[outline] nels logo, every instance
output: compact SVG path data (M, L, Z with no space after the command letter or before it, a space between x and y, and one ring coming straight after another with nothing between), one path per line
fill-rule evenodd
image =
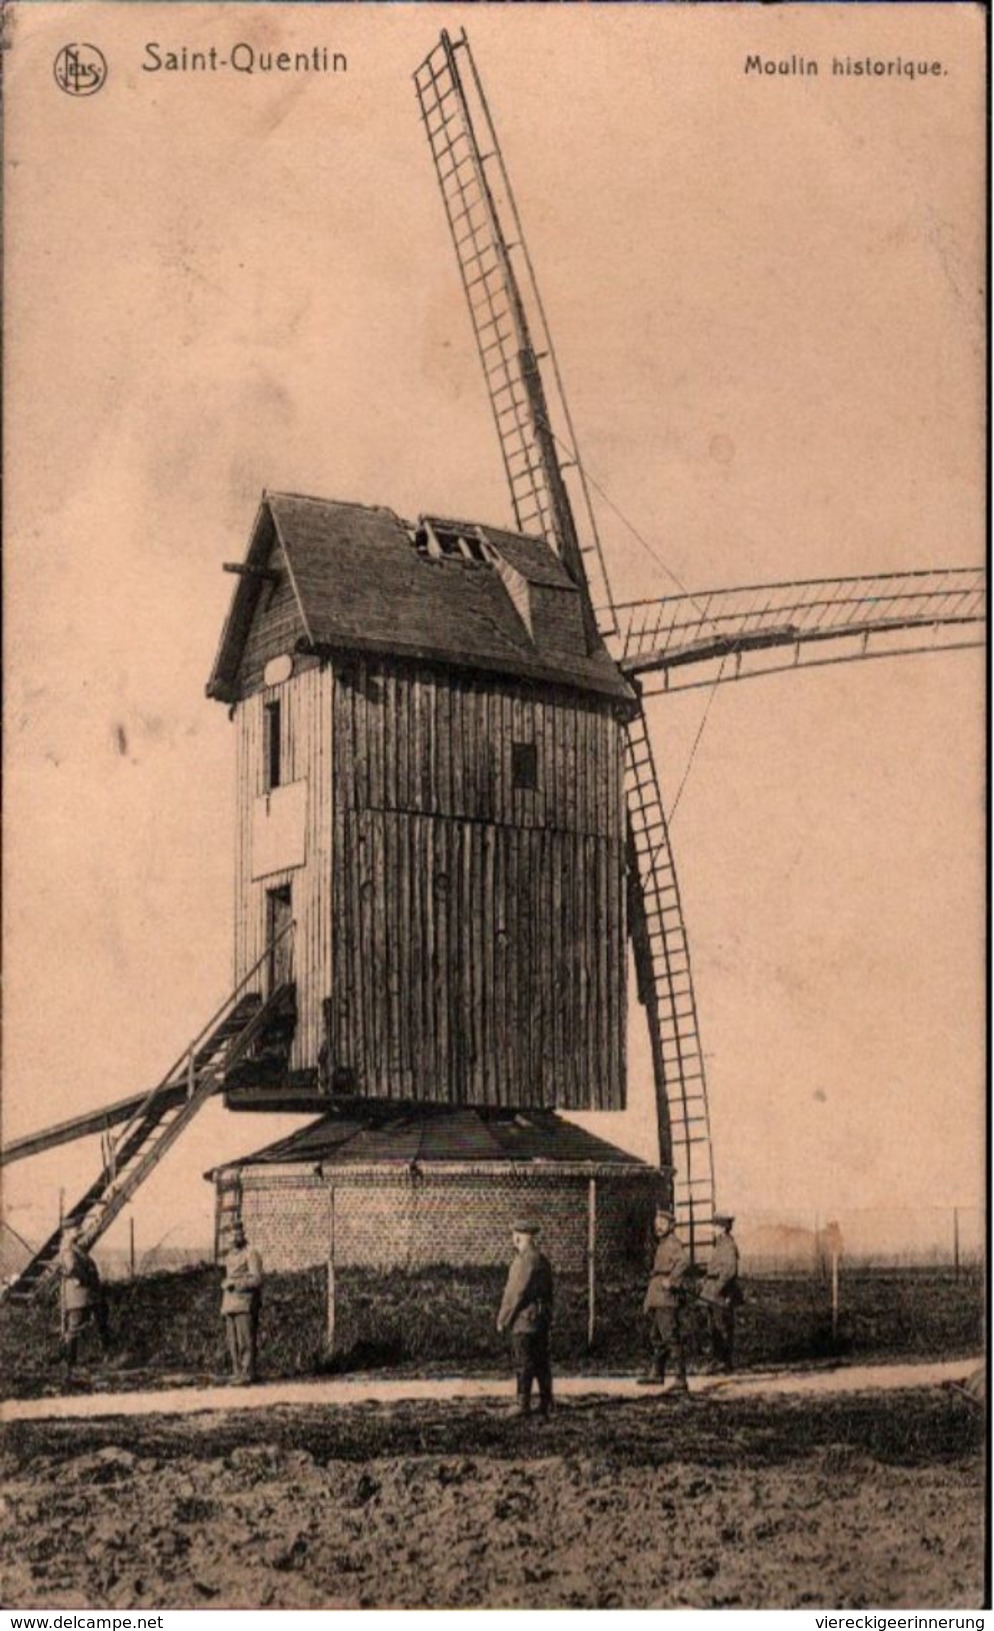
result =
M89 96L100 90L106 80L108 71L106 59L101 51L95 45L84 43L72 43L64 46L57 54L53 68L55 82L64 93L76 97Z

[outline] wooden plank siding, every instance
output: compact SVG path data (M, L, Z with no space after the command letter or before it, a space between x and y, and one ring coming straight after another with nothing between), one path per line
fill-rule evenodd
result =
M235 979L239 982L265 950L267 926L267 892L282 885L289 885L295 922L293 966L297 987L298 1023L290 1063L292 1070L314 1067L324 1033L322 999L332 991L331 948L332 910L332 669L311 664L281 687L258 690L238 705L235 938ZM255 800L265 791L264 704L278 697L281 703L281 781L286 784L306 780L305 864L252 880L252 823Z
M364 1095L480 1105L619 1109L624 1103L625 1046L624 827L620 728L609 702L517 684L358 659L335 672L332 797L331 1056ZM513 742L534 742L539 752L536 789L512 786Z
M358 659L346 666L337 665L334 689L336 797L352 808L386 809L589 834L622 843L624 839L620 726L614 721L612 703L595 697L542 690L521 683L405 669L385 663ZM538 749L538 788L534 791L512 787L512 741L534 742Z
M270 554L267 565L281 574L279 580L273 584L265 583L261 589L260 602L247 634L239 668L239 679L243 695L253 692L262 684L265 665L273 657L293 651L297 639L306 633L282 551L277 545ZM298 657L296 665L299 669L302 663Z
M333 947L334 1014L333 1059L353 1072L357 1091L370 1096L468 1104L620 1108L622 1052L609 1018L623 1011L620 987L623 945L620 933L613 948L606 933L605 890L597 885L614 870L608 844L599 839L381 810L352 810L345 814L345 866L336 869ZM600 979L605 962L610 965L609 1012L602 1012ZM358 857L358 876L349 877L352 856ZM562 901L558 917L549 904Z
M267 891L289 884L296 927L293 957L299 1016L289 1068L314 1071L325 1036L343 1088L372 1097L510 1107L622 1108L625 1084L626 966L622 728L608 699L375 659L342 659L324 666L297 656L293 678L278 688L252 687L238 705L235 942L236 978L240 978L265 950ZM265 791L264 710L278 696L281 706L281 781L307 781L305 865L251 879L254 801ZM512 745L534 742L539 769L534 790L513 786ZM268 637L252 650L255 664L272 653Z

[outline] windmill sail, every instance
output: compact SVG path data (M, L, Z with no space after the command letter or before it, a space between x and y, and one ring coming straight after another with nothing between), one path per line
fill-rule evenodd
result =
M630 877L638 885L631 890L629 917L640 999L647 1011L656 1092L661 1164L672 1168L675 1178L672 1199L679 1233L694 1248L712 1235L714 1178L706 1084L691 971L689 948L675 869L645 715L640 711L627 727L625 771L629 818Z
M940 569L757 585L621 603L616 607L618 630L616 650L621 668L650 691L687 689L791 668L982 645L984 640L986 589L982 567Z
M521 232L520 222L484 92L464 33L455 41L443 30L439 42L416 71L415 84L488 389L518 530L543 536L560 553L575 579L585 584L600 636L612 634L615 626L601 546L544 312Z

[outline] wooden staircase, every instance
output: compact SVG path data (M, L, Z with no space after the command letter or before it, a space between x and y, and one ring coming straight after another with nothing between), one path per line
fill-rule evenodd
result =
M211 1096L221 1090L227 1071L247 1053L292 997L293 986L282 985L265 1000L256 993L235 993L190 1045L165 1078L138 1102L117 1133L106 1141L102 1168L94 1183L82 1195L18 1277L5 1290L2 1301L27 1304L51 1282L56 1272L62 1229L70 1224L79 1228L81 1245L89 1248L100 1238ZM53 1130L53 1143L65 1141L65 1124ZM36 1150L45 1135L35 1135ZM79 1118L87 1131L90 1118Z

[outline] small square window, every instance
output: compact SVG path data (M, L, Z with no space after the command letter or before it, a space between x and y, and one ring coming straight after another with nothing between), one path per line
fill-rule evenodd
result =
M514 742L512 746L512 785L514 789L536 790L538 781L537 748L534 743Z

